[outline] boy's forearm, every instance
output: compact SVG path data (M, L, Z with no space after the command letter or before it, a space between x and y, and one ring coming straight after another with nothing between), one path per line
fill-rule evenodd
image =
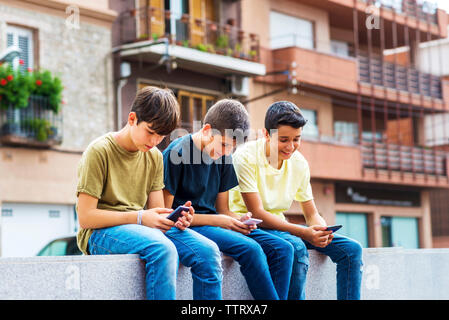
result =
M193 219L190 225L193 226L202 226L206 225L217 226L217 216L219 215L213 214L201 214L195 213L195 216L194 214Z
M252 212L254 217L264 221L260 224L260 227L274 230L285 231L302 238L304 234L303 232L303 228L298 225L289 222L268 212L263 210L258 210L260 211Z
M93 209L85 211L79 218L80 227L84 229L98 229L127 224L133 224L137 223L137 219L138 211L121 212L117 211L113 211L97 209Z

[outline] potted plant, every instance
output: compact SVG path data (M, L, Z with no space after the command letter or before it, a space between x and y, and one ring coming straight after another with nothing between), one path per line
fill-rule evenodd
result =
M251 60L255 61L257 57L257 51L255 50L251 50L249 51L249 55L251 59Z
M229 44L229 39L228 35L223 34L218 37L216 41L217 53L224 54L226 53L226 48L228 48Z
M207 47L206 45L201 43L202 44L198 44L196 47L196 49L203 52L207 52Z
M49 121L44 119L40 119L42 116L47 117L50 112L58 115L61 107L63 86L61 80L57 77L53 76L50 71L44 70L34 70L29 69L25 72L19 68L15 69L9 64L0 65L0 110L6 113L6 121L2 124L1 133L3 136L10 135L29 137L35 138L39 141L45 141L48 137L51 125ZM23 66L23 60L19 62ZM41 121L33 121L37 119Z

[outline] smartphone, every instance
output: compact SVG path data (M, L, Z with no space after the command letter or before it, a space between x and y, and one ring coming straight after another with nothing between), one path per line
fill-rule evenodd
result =
M189 207L183 206L179 206L166 218L174 222L178 222L176 221L182 216L181 212L184 211L188 212L189 211Z
M262 222L263 220L258 219L254 218L250 218L248 219L244 221L243 220L243 224L247 225L251 225L256 224L256 225Z
M337 231L341 228L342 228L342 225L336 225L332 226L328 226L326 230L324 231L332 231L333 233Z

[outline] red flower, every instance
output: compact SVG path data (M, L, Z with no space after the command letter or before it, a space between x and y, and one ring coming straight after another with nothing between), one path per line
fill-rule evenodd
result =
M30 68L27 68L28 73L29 72L32 72L33 71L32 68L28 67Z
M0 80L0 85L4 86L8 83L7 82L4 78Z
M7 78L8 81L12 81L13 80L13 76L12 75L8 75Z
M37 86L41 86L42 85L42 81L40 80L36 80L36 84Z
M20 65L24 65L25 63L23 59L19 59L19 63Z

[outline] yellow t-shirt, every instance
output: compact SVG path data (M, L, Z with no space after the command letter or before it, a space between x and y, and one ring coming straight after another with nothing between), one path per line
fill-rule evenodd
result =
M230 210L237 213L244 213L248 211L242 198L241 193L257 192L260 196L265 210L282 218L285 219L284 212L291 207L293 200L301 202L312 200L313 196L310 180L310 172L308 162L299 151L295 151L288 160L284 160L280 169L273 168L268 162L265 153L265 138L248 142L238 148L233 155L233 163L240 185L230 190L229 195L229 202Z
M114 138L111 132L92 141L84 152L78 165L78 183L76 192L77 198L81 192L88 194L98 199L97 209L120 211L124 212L142 210L145 206L150 192L164 189L163 174L163 161L162 154L157 148L153 148L147 152L129 152L119 145ZM77 235L78 246L84 254L88 254L88 241L93 229L80 229Z

